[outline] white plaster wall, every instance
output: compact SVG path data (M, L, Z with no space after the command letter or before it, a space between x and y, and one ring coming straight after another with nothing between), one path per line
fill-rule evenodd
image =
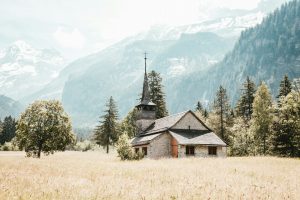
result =
M150 144L149 143L149 148L148 157L151 158L157 159L158 158L167 157L171 157L171 135L167 133L164 133L152 140Z
M198 120L195 116L190 113L188 113L172 128L177 129L188 129L190 125L190 129L199 130L207 130Z

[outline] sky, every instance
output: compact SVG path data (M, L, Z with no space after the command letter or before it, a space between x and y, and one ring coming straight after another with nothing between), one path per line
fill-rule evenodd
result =
M17 40L23 40L38 48L54 48L61 52L67 59L71 60L90 53L98 51L124 38L149 29L155 25L166 25L173 26L196 23L212 18L220 9L238 9L249 10L254 9L261 0L150 0L64 0L1 0L0 15L0 47L4 47Z

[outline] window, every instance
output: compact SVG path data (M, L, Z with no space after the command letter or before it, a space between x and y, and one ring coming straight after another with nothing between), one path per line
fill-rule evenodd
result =
M208 147L208 154L211 155L217 155L217 147Z
M139 152L139 148L135 148L135 153L138 153Z
M147 147L142 147L142 151L144 155L147 155Z
M195 153L195 147L193 146L186 146L186 155L194 155Z

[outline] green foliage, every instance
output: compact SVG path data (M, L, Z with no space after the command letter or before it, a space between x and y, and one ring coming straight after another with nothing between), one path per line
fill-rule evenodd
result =
M67 145L74 143L74 136L72 132L71 122L67 114L64 110L60 102L55 100L51 100L49 101L36 101L27 108L24 113L21 114L20 118L17 123L16 139L16 143L20 149L24 149L28 157L32 156L40 158L41 152L47 155L56 151L64 151Z
M118 141L116 147L117 145L117 151L118 155L121 159L122 160L139 160L143 158L144 157L143 153L140 152L136 153L133 150L131 145L129 141L128 134L125 133L121 135Z
M249 122L251 118L253 111L253 105L255 90L255 84L247 75L247 78L245 82L243 84L242 93L240 99L239 99L236 107L236 111L237 115L242 117Z
M1 126L0 128L2 131L0 130L0 144L4 144L5 142L9 142L15 137L16 131L16 123L15 119L10 116L6 117L5 116L3 123L0 122Z
M109 153L109 147L110 145L114 145L118 140L119 134L120 132L119 127L120 129L118 122L117 123L118 117L118 112L116 104L112 97L111 96L106 105L106 109L105 113L101 118L100 125L95 129L94 138L97 144L101 146L106 147L106 152Z
M231 136L232 145L230 148L230 154L233 156L243 156L254 155L255 153L254 136L252 132L250 130L248 124L246 124L244 119L240 117L239 117L234 120L234 125L230 128Z
M277 97L278 99L278 104L279 108L281 106L281 102L282 98L284 98L290 93L292 89L292 85L290 79L289 81L288 75L286 75L282 78L284 79L280 82L279 93Z
M270 138L271 128L270 128L272 120L272 102L271 95L266 84L263 82L258 88L256 92L254 97L253 108L253 113L251 123L251 129L253 130L256 146L259 154L263 154L265 155L270 146L270 142L269 140Z
M160 118L164 117L168 115L168 112L166 107L165 94L163 91L162 79L159 73L158 73L154 71L150 71L152 72L148 73L149 84L150 94L150 98L152 101L152 102L156 104L156 118Z
M72 146L71 150L77 151L81 151L84 152L92 150L93 152L93 150L97 150L99 148L97 144L89 140L85 140L83 141L79 141L73 146Z
M136 116L137 114L137 110L135 107L133 110L129 112L125 118L123 120L121 124L121 131L122 133L126 133L129 137L129 138L133 138L137 132L136 120L137 120Z
M281 105L278 110L278 117L274 120L273 125L273 130L274 134L273 139L273 150L275 154L283 156L300 157L300 94L294 91L292 91L285 97L281 99Z
M195 111L198 111L202 113L204 112L204 109L200 101L198 101L196 107Z
M222 86L220 86L218 91L217 91L213 106L213 110L209 117L208 122L209 123L211 128L228 144L230 143L229 138L229 127L231 123L232 125L232 117L230 116L231 112L229 101L226 91Z
M14 142L5 142L1 147L0 145L0 150L3 151L19 151L19 149L15 144Z

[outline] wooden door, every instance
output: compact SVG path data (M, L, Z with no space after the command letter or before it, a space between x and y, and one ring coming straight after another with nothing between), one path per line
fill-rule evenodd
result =
M171 141L172 155L173 158L178 158L178 144L175 138L172 137Z

